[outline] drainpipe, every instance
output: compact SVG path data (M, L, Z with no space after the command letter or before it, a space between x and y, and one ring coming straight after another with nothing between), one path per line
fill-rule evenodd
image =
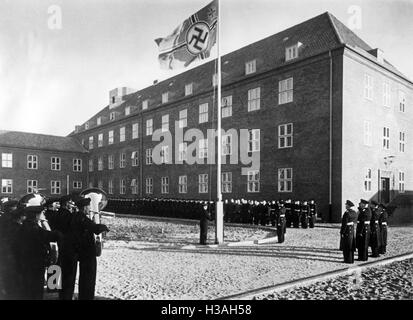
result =
M332 91L333 81L333 74L332 69L333 67L332 62L332 58L331 49L329 52L329 71L330 75L329 84L329 220L331 223L332 219L332 157L333 141L332 143L333 135L333 95Z

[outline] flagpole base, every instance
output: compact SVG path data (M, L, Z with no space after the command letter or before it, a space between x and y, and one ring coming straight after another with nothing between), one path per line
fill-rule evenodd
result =
M224 223L223 204L222 200L218 200L216 203L215 226L215 244L223 244L224 242L224 234L223 225Z

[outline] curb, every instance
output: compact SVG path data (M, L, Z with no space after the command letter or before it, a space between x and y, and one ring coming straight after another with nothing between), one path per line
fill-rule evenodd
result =
M341 276L349 275L358 272L368 269L368 268L380 266L404 260L413 258L413 252L403 254L383 259L376 261L366 262L356 266L352 266L347 268L331 271L316 275L287 282L275 285L260 288L251 290L245 292L223 297L217 298L214 300L252 300L255 296L264 294L268 294L285 290L300 286L305 286L321 281Z

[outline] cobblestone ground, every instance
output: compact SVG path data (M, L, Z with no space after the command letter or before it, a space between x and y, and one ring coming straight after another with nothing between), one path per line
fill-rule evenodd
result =
M98 270L96 292L98 298L111 299L212 299L314 275L347 267L342 262L342 253L338 250L339 240L339 228L335 225L310 229L287 229L286 240L283 244L274 243L261 245L209 248L196 245L199 240L199 227L198 223L176 223L126 218L116 218L109 223L110 232L107 236L108 240L102 255L98 260ZM395 227L390 229L387 257L413 251L413 227ZM237 227L225 227L226 242L268 237L274 235L266 230ZM210 227L209 240L213 244L214 230ZM187 244L194 244L188 249L181 249Z
M338 299L349 300L379 300L383 299L390 300L413 300L413 260L405 260L400 262L395 262L389 265L368 269L360 273L347 276L338 277L327 281L318 282L308 286L291 289L255 297L255 299L260 300L334 300Z

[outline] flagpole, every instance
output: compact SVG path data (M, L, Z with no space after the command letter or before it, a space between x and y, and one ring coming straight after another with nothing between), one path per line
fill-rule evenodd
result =
M217 133L218 140L217 157L217 191L216 214L215 219L216 223L215 234L215 244L221 244L224 242L223 225L223 208L221 188L221 162L222 144L221 121L221 74L221 54L220 50L221 28L221 15L220 0L217 0L217 6L218 10L217 19L217 81Z

